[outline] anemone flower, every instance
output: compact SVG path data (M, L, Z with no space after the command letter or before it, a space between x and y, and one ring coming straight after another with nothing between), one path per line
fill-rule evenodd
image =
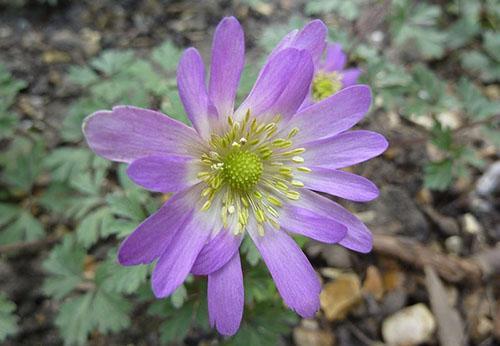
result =
M208 305L210 322L222 335L232 335L239 329L244 303L243 280L239 251L243 237L250 236L266 264L285 303L303 317L312 317L319 308L320 281L312 266L291 235L298 234L327 243L336 243L358 252L369 252L372 245L371 233L358 219L337 203L313 191L321 192L356 201L368 201L377 197L378 189L369 180L340 169L369 159L382 153L388 145L383 136L369 131L347 131L367 114L371 101L370 87L362 85L351 86L303 110L297 111L308 93L315 69L313 59L315 49L324 45L324 36L299 34L295 47L285 47L273 53L264 66L247 98L235 110L234 101L244 63L244 33L237 19L230 17L222 20L215 31L208 85L205 81L205 68L199 52L193 48L187 49L182 56L176 73L180 98L193 127L189 127L157 111L128 106L118 106L109 111L97 111L85 120L83 130L88 144L95 153L107 159L129 164L127 173L134 182L151 191L175 193L162 207L143 222L121 245L118 255L119 262L126 266L157 262L152 275L152 289L157 298L171 295L189 274L208 276ZM311 24L314 30L324 31L324 23L316 21Z
M334 94L338 91L349 86L356 84L358 79L362 72L360 68L346 68L347 60L347 56L340 43L332 43L326 44L327 29L321 21L315 20L306 25L302 30L293 30L283 38L273 51L270 56L285 48L290 48L305 49L304 44L310 44L310 40L314 40L315 46L310 46L309 50L312 56L314 65L314 74L310 90L301 107L303 108L322 100Z

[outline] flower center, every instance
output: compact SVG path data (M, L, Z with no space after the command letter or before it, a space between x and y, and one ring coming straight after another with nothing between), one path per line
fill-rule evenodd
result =
M266 123L261 123L248 112L242 121L234 121L232 117L227 118L228 123L223 134L213 133L208 143L210 149L200 156L200 170L196 176L207 185L201 193L200 198L205 201L200 210L204 211L218 209L224 228L229 229L235 234L243 233L250 222L255 222L259 234L264 235L264 225L268 224L275 229L279 229L279 210L287 200L291 202L300 199L300 189L305 185L295 177L296 172L306 173L312 171L304 163L304 159L301 155L306 149L301 147L294 147L292 139L299 132L299 128L292 128L287 133L279 130L280 117L278 116Z
M336 72L331 72L327 73L321 72L317 73L313 80L312 85L312 96L315 101L320 101L332 95L338 91L342 88L342 83L341 76Z
M255 186L261 177L263 170L263 164L261 159L255 153L235 148L223 159L223 164L222 168L224 181L228 183L231 188L243 192L247 192Z

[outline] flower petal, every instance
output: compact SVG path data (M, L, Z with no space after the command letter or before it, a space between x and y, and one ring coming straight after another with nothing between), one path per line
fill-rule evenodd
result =
M388 143L384 136L374 132L362 130L344 132L332 137L325 138L304 144L306 151L301 155L309 165L334 169L347 167L370 159L383 153L388 148Z
M83 131L89 146L94 152L103 157L110 160L129 163L138 158L152 155L173 154L190 156L199 151L203 146L196 132L191 128L156 111L129 106L119 106L110 111L99 111L87 117L83 125Z
M257 235L254 229L249 232L268 268L280 294L287 305L301 316L305 318L309 318L313 316L319 308L319 295L321 287L318 277L305 255L292 238L283 231L277 231L268 227L264 236Z
M209 237L211 230L199 215L197 210L194 215L185 222L175 236L175 241L170 242L169 246L160 257L153 271L152 278L152 288L154 293L157 298L164 298L171 294L183 283L190 271L205 242Z
M286 35L273 51L270 56L271 57L281 50L287 48L293 48L306 50L310 53L315 64L319 62L326 44L326 38L328 29L324 23L321 20L317 19L310 22L299 31L293 31Z
M335 202L314 192L305 189L301 189L301 198L296 202L300 207L311 210L317 213L333 219L346 226L348 230L346 237L338 243L341 245L355 251L365 253L370 252L372 248L372 235L366 226L356 217L350 212Z
M204 138L208 138L210 128L209 123L209 117L213 116L214 112L208 109L213 106L209 105L209 99L205 82L205 69L203 61L198 51L194 48L189 48L183 54L180 60L177 71L177 82L180 98L186 111L187 115L197 132Z
M137 184L151 191L161 192L166 193L179 191L194 185L199 181L196 175L196 167L194 166L196 162L193 158L182 156L168 155L170 156L149 156L137 159L132 162L127 169L127 173L131 180Z
M358 68L348 68L350 69L346 69L341 72L342 78L342 84L343 88L356 84L359 77L362 73L362 70Z
M239 253L235 253L231 259L222 268L208 276L208 286L207 291L209 316L210 324L216 327L219 333L227 336L234 335L238 330L242 319L244 304L244 295L243 278Z
M290 232L303 235L321 242L332 244L340 241L347 235L347 227L339 223L332 219L316 213L310 210L295 206L293 203L287 203L282 207L279 222L282 228Z
M299 66L299 62L304 59L304 55L299 50L292 48L287 48L275 54L277 55L268 61L261 71L257 80L248 96L243 102L235 113L235 119L243 119L248 110L254 115L259 115L264 113L271 108L283 93L295 71Z
M370 88L365 85L356 85L344 89L329 97L321 101L303 109L293 117L286 127L285 131L297 127L299 131L293 140L294 144L298 144L308 142L326 137L330 137L342 132L350 128L360 121L370 108L372 98Z
M222 229L216 236L205 245L199 254L191 270L194 275L207 275L218 270L228 262L238 250L242 240L242 235L234 235L230 230Z
M304 183L305 187L312 190L323 192L354 201L369 201L378 197L379 193L378 188L369 180L361 176L344 171L318 167L308 167L313 171L309 173L297 172L297 179Z
M323 69L328 72L333 71L339 71L343 69L346 64L347 60L347 56L343 51L342 46L338 43L331 43L333 44L328 44L326 50L326 54L324 62Z
M309 87L311 83L314 71L314 66L310 54L306 51L301 51L298 59L294 68L294 72L291 76L285 88L280 96L273 105L267 112L272 117L277 114L281 115L283 119L287 119L293 116L309 92Z
M244 67L244 62L245 46L243 29L237 19L233 17L225 17L217 27L214 36L212 48L212 57L210 77L209 92L210 99L217 109L220 117L225 117L232 115L236 93L242 71Z
M120 264L127 266L150 263L161 255L169 245L184 222L190 216L189 209L196 202L199 197L199 187L194 187L174 194L161 208L141 223L134 232L127 237L122 243L118 252L118 260Z

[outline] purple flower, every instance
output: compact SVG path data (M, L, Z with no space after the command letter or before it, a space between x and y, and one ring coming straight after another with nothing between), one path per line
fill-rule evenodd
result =
M306 25L301 31L295 30L286 35L273 51L271 55L275 54L285 48L307 49L311 53L314 64L314 76L311 85L311 90L301 107L302 108L309 106L314 103L325 99L342 89L355 84L362 72L360 68L345 68L347 61L347 57L340 44L336 43L326 44L327 28L321 20L315 20ZM324 60L322 58L324 53Z
M237 20L233 17L223 19L216 29L213 43L209 82L207 86L203 61L197 50L191 47L185 51L178 66L177 79L180 97L194 129L155 111L128 106L116 106L110 111L99 111L86 118L83 128L89 146L99 155L110 160L128 163L128 174L134 182L152 191L175 193L156 213L145 220L122 244L118 256L119 262L125 266L157 262L152 275L152 288L156 297L167 297L182 283L189 273L208 276L208 304L210 321L222 335L232 335L238 330L244 306L243 279L238 249L244 236L249 235L261 254L285 303L303 317L312 317L319 308L320 283L313 267L290 235L299 234L327 243L338 243L354 251L369 252L372 245L371 233L357 218L338 204L312 190L356 201L368 201L377 197L379 191L370 180L339 169L376 157L387 148L387 141L379 134L363 130L347 131L367 114L371 101L370 87L362 85L351 86L303 110L297 111L308 93L314 72L314 60L324 44L324 36L298 32L295 47L282 47L269 57L249 95L235 111L234 100L244 62L244 33ZM313 21L310 26L325 27L320 21Z

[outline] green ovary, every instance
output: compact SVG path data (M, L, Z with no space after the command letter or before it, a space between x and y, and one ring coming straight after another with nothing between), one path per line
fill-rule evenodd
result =
M312 85L312 96L315 101L320 101L332 95L341 89L342 86L341 77L338 73L334 72L329 73L319 73L314 77Z
M227 182L231 188L243 192L248 192L258 183L263 171L263 164L261 158L254 153L236 148L227 155L223 160L223 180Z

